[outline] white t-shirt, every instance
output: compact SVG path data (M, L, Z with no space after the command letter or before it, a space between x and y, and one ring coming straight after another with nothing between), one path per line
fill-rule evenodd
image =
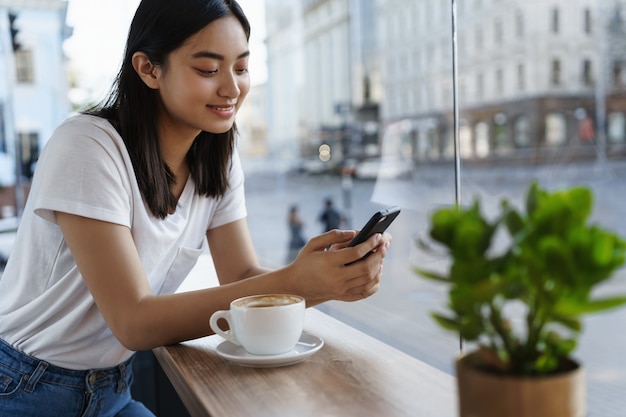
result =
M23 352L56 365L72 369L89 369L115 366L129 358L133 353L122 346L107 326L81 276L56 222L54 211L60 211L123 225L130 228L148 280L155 294L174 292L194 266L198 257L206 248L206 230L246 217L243 184L244 180L238 154L234 153L229 177L230 187L220 200L197 195L193 179L187 181L175 212L162 220L152 216L142 198L127 151L121 137L108 121L94 116L78 115L69 119L57 128L41 155L10 259L0 280L0 337Z

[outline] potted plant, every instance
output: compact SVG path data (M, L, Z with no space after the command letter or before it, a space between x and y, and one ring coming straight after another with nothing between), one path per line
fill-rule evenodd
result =
M585 314L603 311L623 305L626 301L624 296L598 297L594 291L625 263L626 241L616 234L590 222L594 196L589 188L579 187L549 192L532 181L527 194L524 212L518 210L506 199L501 202L500 213L490 220L481 211L480 201L476 199L470 207L441 208L432 214L428 241L421 239L418 243L427 250L443 248L449 264L444 273L415 267L415 272L425 277L448 285L448 312L432 312L434 319L443 328L455 332L472 346L468 353L461 354L456 361L460 416L484 417L488 416L527 417L586 416L584 367L572 356L582 330L582 318Z

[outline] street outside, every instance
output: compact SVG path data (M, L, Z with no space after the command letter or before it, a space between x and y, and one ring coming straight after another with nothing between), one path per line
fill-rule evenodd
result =
M339 177L275 172L256 168L245 176L249 226L260 257L264 263L274 267L282 265L286 256L288 237L287 214L290 204L298 204L306 226L305 233L310 237L321 232L322 225L317 221L325 196L331 196L339 208L345 205L345 195L350 194L350 218L353 229L360 227L375 210L391 205L400 205L403 211L389 229L394 239L385 262L381 290L371 298L353 303L329 302L317 308L423 361L452 374L454 357L459 354L459 339L437 328L428 312L445 305L445 288L420 278L412 272L412 265L435 267L438 261L418 251L414 243L416 238L427 233L428 214L439 206L452 204L455 195L453 165L447 166L417 168L412 178L406 180L352 181L350 187ZM476 194L481 196L486 211L493 210L504 196L521 204L530 178L536 178L543 187L550 189L588 184L594 190L595 202L593 220L626 236L626 210L623 203L626 192L626 161L603 163L594 162L524 167L487 167L462 169L462 204L468 204ZM623 417L626 409L626 356L626 335L622 330L626 321L626 308L587 318L576 356L586 367L588 391L588 417ZM603 293L626 293L626 267L601 289Z
M459 340L436 326L428 313L445 305L446 292L444 287L418 277L412 270L413 265L431 268L441 267L441 261L421 252L415 245L416 238L426 235L429 214L439 206L453 204L455 196L453 164L415 168L412 177L398 180L360 181L328 175L310 175L277 169L275 165L257 161L244 160L249 225L255 246L263 265L277 267L285 264L289 237L287 218L289 206L297 204L305 224L304 233L309 238L322 232L322 225L317 220L325 198L330 196L347 217L346 228L360 228L375 210L392 205L399 205L403 211L389 229L394 241L385 260L381 290L372 297L355 303L328 302L317 308L447 373L454 374L453 361L459 353ZM461 201L466 205L479 195L487 213L493 210L505 196L520 204L531 179L536 178L543 187L550 189L588 184L594 190L595 200L593 220L626 236L626 210L623 203L626 192L626 161L613 161L606 163L591 162L575 164L523 167L498 167L462 168ZM626 334L623 330L626 319L626 308L608 313L592 316L585 320L585 328L576 356L586 367L588 391L588 417L623 417L626 406ZM626 295L626 267L599 292ZM203 280L205 286L207 259L203 258L188 281ZM8 253L14 236L10 233L0 233L0 253ZM187 290L199 283L191 283Z

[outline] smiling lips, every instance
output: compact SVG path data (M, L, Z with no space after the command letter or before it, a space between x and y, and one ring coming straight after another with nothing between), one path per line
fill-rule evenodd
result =
M235 104L230 104L232 105L225 105L221 106L213 105L207 105L208 108L214 112L221 115L225 117L229 117L234 113L235 109Z
M208 107L212 108L218 111L228 111L233 109L234 107L234 103L233 105L221 106L208 105Z

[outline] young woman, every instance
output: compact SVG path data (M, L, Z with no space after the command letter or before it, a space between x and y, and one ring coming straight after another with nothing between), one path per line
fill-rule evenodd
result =
M355 301L375 294L380 284L382 263L391 239L388 234L375 236L355 248L346 247L356 232L335 230L310 239L293 263L275 272L259 266L246 223L242 170L235 146L235 116L249 90L248 57L249 23L235 0L142 0L129 30L124 60L109 98L99 107L68 119L55 131L40 158L13 250L0 283L0 416L131 416L152 415L143 405L131 399L129 391L132 353L211 334L207 321L214 311L227 308L232 299L258 293L294 293L306 297L308 307L329 300ZM215 288L174 294L207 244L221 285ZM375 248L374 255L346 266Z

